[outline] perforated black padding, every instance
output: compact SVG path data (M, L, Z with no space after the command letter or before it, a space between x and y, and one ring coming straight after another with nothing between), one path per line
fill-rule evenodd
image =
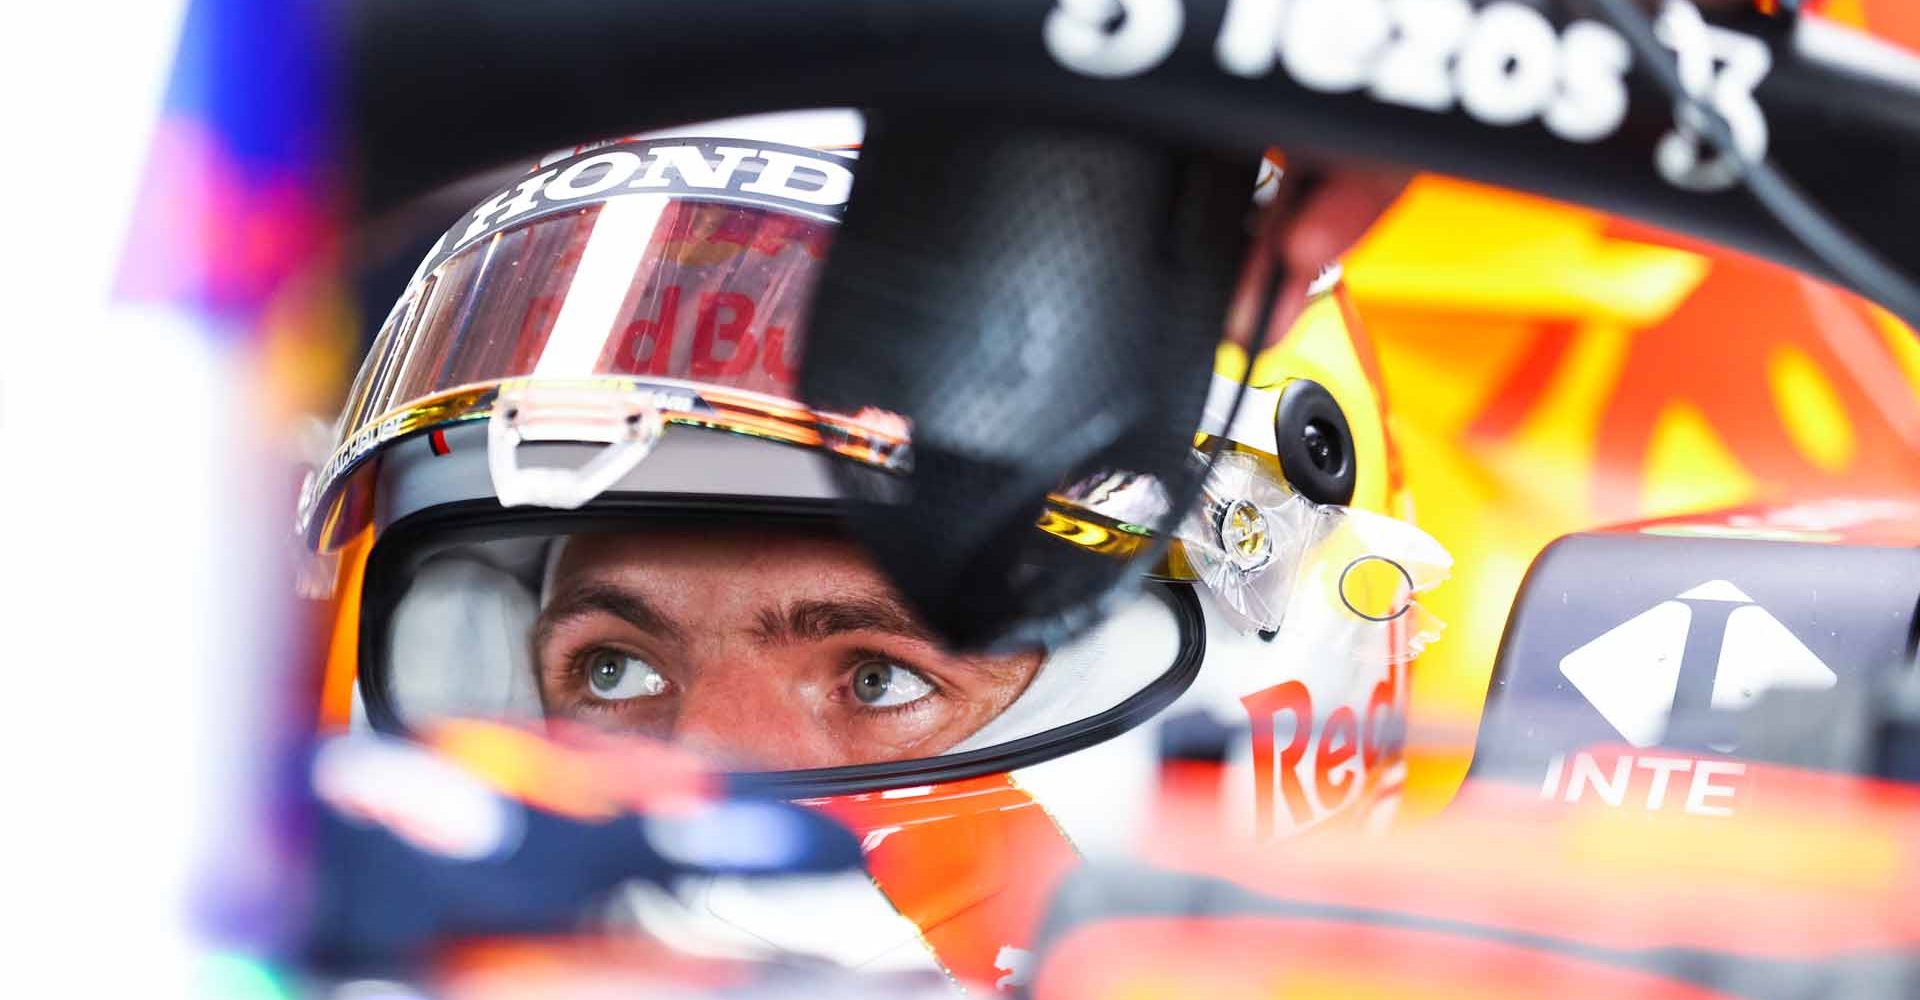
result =
M1033 526L1047 491L1076 470L1097 466L1138 470L1177 481L1185 466L1242 253L1256 156L1175 150L1134 138L951 111L871 121L849 210L817 295L801 377L801 393L812 404L849 413L870 405L903 414L914 424L911 476L890 483L851 471L844 486L861 502L854 529L882 567L939 632L965 648L1060 640L1089 622L1085 609L1121 582L1127 567L1112 558L1053 552L1035 564Z

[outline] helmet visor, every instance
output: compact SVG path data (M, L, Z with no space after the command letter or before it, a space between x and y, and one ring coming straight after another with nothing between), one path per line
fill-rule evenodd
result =
M335 451L303 499L302 524L312 532L314 515L333 505L343 481L377 447L399 436L451 420L485 415L489 389L511 379L566 380L615 375L698 388L688 412L666 414L670 421L721 427L798 444L819 444L819 416L791 400L809 301L852 176L847 155L802 148L696 138L620 143L553 163L476 207L442 238L390 315L343 408ZM356 525L333 524L320 544L335 545Z

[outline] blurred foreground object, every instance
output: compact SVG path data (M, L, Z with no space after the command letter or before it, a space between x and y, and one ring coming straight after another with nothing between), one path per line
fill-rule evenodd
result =
M1207 837L1169 836L1149 868L1089 870L1064 886L1050 917L1031 995L1044 998L1189 996L1248 997L1534 997L1896 1000L1920 987L1920 925L1908 900L1920 885L1920 799L1913 787L1750 764L1736 782L1732 817L1688 815L1682 778L1659 808L1543 799L1535 788L1472 784L1443 817L1375 841L1314 837L1285 852L1240 850Z
M425 746L369 735L338 737L322 743L314 759L313 782L320 806L315 868L316 905L303 950L313 969L334 976L417 973L437 951L463 939L580 933L587 914L605 909L617 891L635 880L660 884L693 874L740 875L804 874L855 869L862 857L852 835L825 817L785 803L728 797L724 783L693 757L640 739L618 739L585 729L560 727L551 734L470 722L449 723L425 735Z

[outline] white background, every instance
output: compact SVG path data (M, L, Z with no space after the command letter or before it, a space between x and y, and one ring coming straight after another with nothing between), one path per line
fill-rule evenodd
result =
M0 77L0 303L0 659L0 887L0 933L7 942L0 992L10 996L187 996L197 961L184 914L187 863L213 822L203 760L196 761L192 735L208 731L202 674L217 639L205 607L213 588L205 553L217 529L208 496L221 472L212 439L223 360L191 323L112 314L106 299L184 11L183 0L22 1L11 6ZM142 413L124 407L138 392L158 404Z

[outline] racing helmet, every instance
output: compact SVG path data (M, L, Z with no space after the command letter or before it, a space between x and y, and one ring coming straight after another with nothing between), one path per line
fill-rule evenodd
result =
M1241 835L1272 838L1343 819L1387 816L1404 767L1400 750L1410 660L1436 631L1414 596L1445 577L1447 553L1407 521L1369 351L1333 272L1318 283L1303 316L1254 362L1240 407L1232 406L1247 359L1225 344L1195 447L1220 446L1201 499L1151 566L1143 591L1093 630L1058 648L982 654L943 648L848 538L835 464L885 478L911 466L912 427L891 412L823 413L793 398L811 292L852 187L862 123L855 112L817 111L738 119L582 146L551 155L463 215L430 251L381 328L345 402L329 456L302 488L298 526L315 555L335 561L324 715L329 726L403 733L447 719L569 720L694 746L763 786L836 815L864 838L866 876L780 887L709 880L669 895L637 887L620 912L675 942L818 953L853 965L930 965L970 985L1014 986L1048 886L1083 857L1124 849L1153 813L1160 759L1200 741L1219 762L1219 800ZM1037 573L1048 551L1123 559L1149 554L1169 503L1167 486L1125 469L1089 469L1058 485L1034 526Z

